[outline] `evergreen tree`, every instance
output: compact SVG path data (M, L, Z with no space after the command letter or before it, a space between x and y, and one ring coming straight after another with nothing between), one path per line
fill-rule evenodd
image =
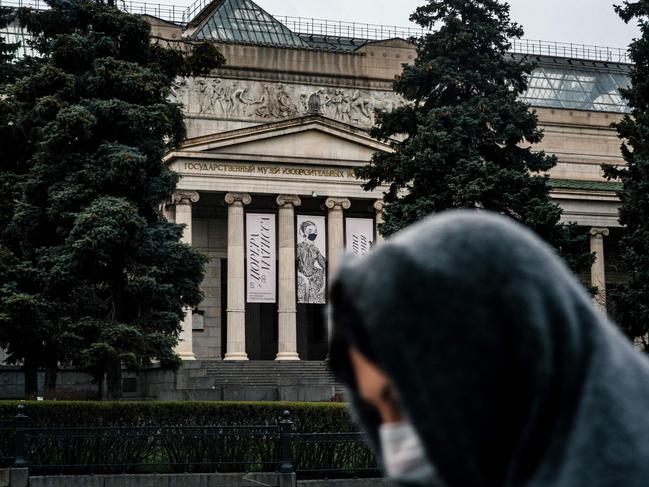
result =
M21 362L25 371L26 392L28 397L35 397L37 387L37 369L47 361L46 357L50 355L44 344L50 342L48 336L50 329L48 304L39 293L39 285L32 266L21 262L18 246L14 245L10 225L15 211L16 203L21 197L21 182L27 170L26 161L29 151L17 122L17 108L10 95L11 84L20 76L27 73L30 61L16 58L16 51L20 44L7 42L6 38L0 37L0 345L9 349L9 362ZM15 9L0 8L0 30L15 29L17 22ZM8 347L9 340L13 344Z
M642 35L631 43L629 51L633 65L630 76L631 80L631 87L621 91L631 110L616 126L619 136L623 141L621 148L623 156L627 164L623 167L603 165L605 175L610 179L619 179L624 184L618 194L622 203L619 212L620 222L625 228L620 244L622 261L626 268L630 270L630 280L615 292L610 294L610 301L618 322L631 339L639 338L644 344L645 351L649 351L647 336L649 330L649 128L649 2L645 1L627 2L615 9L626 23L636 19Z
M12 189L14 186L13 181L5 181L3 175L9 170L8 163L16 159L15 155L8 156L9 151L14 145L14 109L7 100L8 96L7 91L9 86L14 80L17 74L16 69L17 63L16 54L19 44L15 43L9 43L1 34L15 19L15 10L0 6L0 230L5 228L12 212L13 202L15 195Z
M0 35L0 91L13 77L13 67L15 59L15 55L16 51L19 46L17 43L9 43L5 38ZM15 20L15 10L5 7L0 7L0 31L6 29Z
M166 221L158 210L175 189L178 178L161 160L168 150L185 140L185 128L181 106L168 101L172 83L178 76L201 75L223 64L224 59L212 44L187 45L185 49L169 49L152 42L149 24L142 18L119 11L111 5L87 0L51 0L49 11L20 10L20 21L34 38L34 44L43 60L37 70L15 81L9 99L17 108L15 123L31 151L25 163L28 169L20 182L20 197L5 230L10 236L12 258L6 255L4 272L16 278L24 267L33 282L17 279L0 294L1 341L7 345L13 361L23 361L34 356L34 344L20 346L24 330L31 327L50 355L41 353L37 365L55 369L59 362L75 364L91 372L99 383L106 374L110 397L120 396L122 365L134 369L157 361L164 367L177 367L179 359L174 352L185 307L198 305L205 257L181 241L182 227ZM29 306L19 306L21 297L29 298Z
M518 97L526 90L528 76L534 67L527 62L514 60L508 54L510 39L522 37L524 30L510 20L508 5L495 0L429 0L414 12L410 19L431 32L415 40L418 55L413 65L406 66L394 84L394 90L405 99L405 105L389 113L380 113L373 136L391 141L394 153L376 153L369 165L357 171L358 177L366 180L365 189L372 190L383 184L390 185L385 200L384 224L379 230L387 236L431 213L453 208L483 208L502 213L522 222L554 245L575 269L591 263L591 254L579 251L585 244L585 235L577 236L576 227L560 224L562 208L550 201L547 172L557 164L555 157L531 150L531 146L543 140L537 117Z

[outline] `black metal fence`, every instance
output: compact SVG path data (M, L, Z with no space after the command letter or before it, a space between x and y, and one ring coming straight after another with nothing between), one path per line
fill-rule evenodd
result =
M0 468L9 466L14 464L15 460L14 451L15 453L15 427L14 420L0 420Z
M227 426L215 425L193 426L75 427L31 427L29 419L25 414L24 405L20 405L18 415L12 420L0 422L0 467L28 467L33 475L161 473L264 472L296 473L299 478L340 478L381 476L374 458L361 433L315 433L295 432L289 411L284 412L276 424L253 426Z

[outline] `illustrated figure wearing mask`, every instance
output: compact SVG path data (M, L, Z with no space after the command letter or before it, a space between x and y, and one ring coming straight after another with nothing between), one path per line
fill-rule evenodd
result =
M319 249L315 244L318 234L318 229L314 222L310 221L304 221L300 226L300 233L303 241L297 245L298 302L309 304L324 304L326 299L325 281L326 261Z
M398 234L363 257L346 257L331 288L332 337L329 362L336 377L347 386L355 416L364 428L388 476L397 483L432 486L467 487L643 487L649 485L649 362L595 307L591 298L551 249L528 230L508 218L482 211L459 211L434 216Z

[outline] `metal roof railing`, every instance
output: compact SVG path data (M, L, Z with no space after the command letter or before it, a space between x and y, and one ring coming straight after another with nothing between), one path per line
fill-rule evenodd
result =
M428 31L422 28L403 27L341 21L335 21L323 19L310 18L275 15L274 17L282 23L292 31L304 35L310 35L326 37L343 38L349 38L367 40L383 40L393 38L400 38L407 39L424 35Z
M122 10L133 14L150 15L173 23L182 24L186 8L177 5L156 3L133 0L115 0L116 6ZM50 8L44 0L0 0L0 7L10 7L14 8L27 7L37 10L44 10Z
M184 9L182 17L182 22L186 24L196 17L206 6L210 4L214 0L196 0L191 4Z
M278 15L274 17L292 31L298 34L334 38L348 38L360 40L382 40L396 37L405 39L425 35L429 31L423 28L403 27L299 17ZM626 49L600 46L525 39L513 39L511 53L556 57L616 63L631 63ZM116 0L117 7L131 13L151 15L184 26L214 0L197 0L187 8L170 4L154 3L138 0ZM37 9L50 8L43 0L0 0L0 6L15 7L31 7Z
M631 62L627 50L622 48L616 48L592 45L587 45L558 42L524 39L515 39L511 41L512 45L510 52L520 54L556 57L575 59L627 64Z
M276 18L294 32L304 35L360 39L367 40L382 40L392 38L401 38L406 39L423 36L431 31L421 28L390 26L382 25L285 16L277 15ZM510 52L520 54L535 55L627 64L631 62L626 49L622 48L527 39L512 39Z

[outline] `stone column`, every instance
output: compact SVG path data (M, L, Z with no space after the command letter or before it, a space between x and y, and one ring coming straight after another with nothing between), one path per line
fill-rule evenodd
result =
M328 198L325 203L328 210L328 256L327 254L329 282L334 275L340 263L341 258L345 248L344 235L344 215L343 210L349 209L352 206L350 200L345 198Z
M175 209L173 203L173 195L170 199L160 204L160 210L163 217L169 222L175 222Z
M249 360L245 348L245 265L244 242L244 205L250 204L252 200L250 194L234 193L228 193L225 197L225 202L229 205L228 212L228 251L227 258L228 262L227 273L227 345L224 360Z
M591 285L598 288L598 291L594 298L595 303L602 311L606 312L606 289L605 266L604 243L604 237L608 237L610 233L608 228L591 228L590 233L590 251L595 254L596 259L591 268Z
M385 205L384 200L376 200L373 206L375 210L376 214L375 222L376 228L376 241L377 245L383 242L384 240L383 236L380 233L378 229L379 225L383 223L383 209Z
M175 206L175 222L178 224L185 224L182 238L182 242L192 245L192 205L199 201L200 197L198 193L194 191L177 191L172 196L172 202ZM184 308L185 314L182 324L182 330L178 340L180 340L176 350L182 360L196 360L193 351L193 339L192 318L193 310L190 308Z
M278 353L275 360L281 361L300 360L297 350L296 298L295 239L296 234L294 208L302 205L299 196L287 195L279 195L276 201L279 207L278 224L279 259L278 322Z

